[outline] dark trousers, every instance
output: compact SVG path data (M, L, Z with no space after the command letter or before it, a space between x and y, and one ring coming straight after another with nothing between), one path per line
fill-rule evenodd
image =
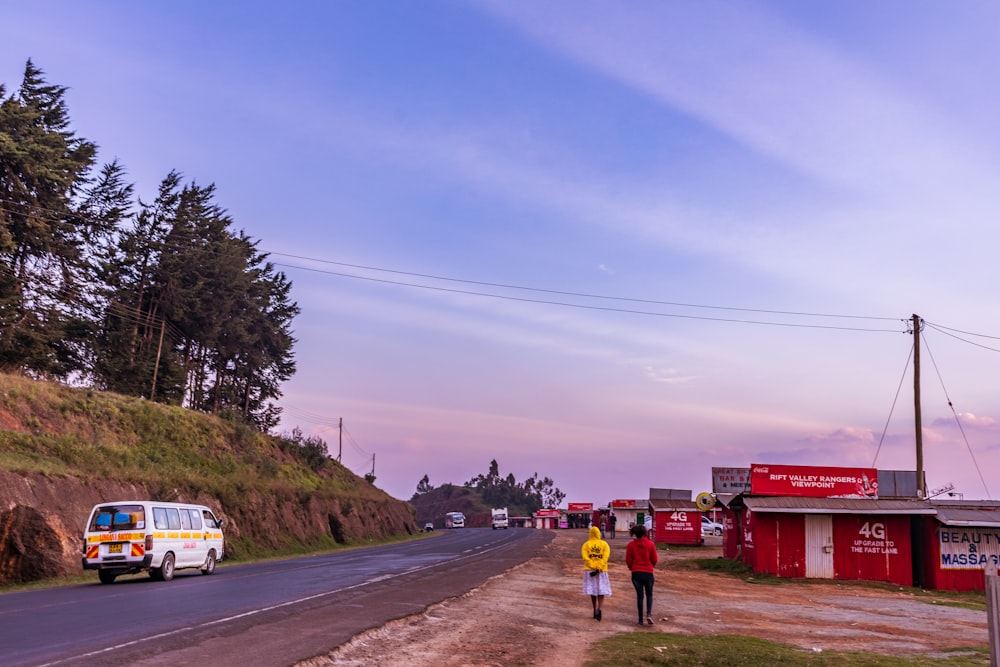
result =
M643 619L643 599L645 595L645 610L647 619L651 614L653 595L654 576L652 573L638 572L633 572L631 575L632 582L636 591L638 616L640 623Z

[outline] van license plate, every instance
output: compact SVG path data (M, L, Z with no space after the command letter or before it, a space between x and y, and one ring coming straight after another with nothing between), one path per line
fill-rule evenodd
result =
M122 543L113 543L108 545L108 553L118 554L122 553L123 549Z

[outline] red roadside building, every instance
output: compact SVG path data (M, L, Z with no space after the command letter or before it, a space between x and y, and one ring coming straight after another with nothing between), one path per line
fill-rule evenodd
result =
M984 568L1000 568L1000 504L992 501L932 501L917 497L915 472L857 468L753 464L749 470L749 490L732 496L716 495L723 506L723 556L743 561L755 571L776 576L886 581L900 585L952 590L982 590L985 586Z
M701 512L695 502L691 500L692 490L649 488L649 511L652 517L652 532L651 539L658 545L699 545L704 543L701 527Z

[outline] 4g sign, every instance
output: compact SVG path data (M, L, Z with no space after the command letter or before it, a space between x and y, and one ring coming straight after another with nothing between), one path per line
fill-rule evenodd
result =
M894 555L898 554L898 549L894 541L887 538L886 524L880 522L866 522L857 530L857 535L850 547L851 554L875 554Z
M655 539L657 543L676 544L696 544L701 542L701 513L694 509L672 509L670 510L659 510L654 513L654 523Z
M865 522L859 530L859 535L862 535L866 539L884 540L885 538L886 532L884 523L878 522Z

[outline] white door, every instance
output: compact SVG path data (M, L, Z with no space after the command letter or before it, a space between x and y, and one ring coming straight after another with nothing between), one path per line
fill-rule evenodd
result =
M805 573L806 578L834 578L833 553L832 516L820 514L815 515L807 514L805 518L805 556L806 560Z

